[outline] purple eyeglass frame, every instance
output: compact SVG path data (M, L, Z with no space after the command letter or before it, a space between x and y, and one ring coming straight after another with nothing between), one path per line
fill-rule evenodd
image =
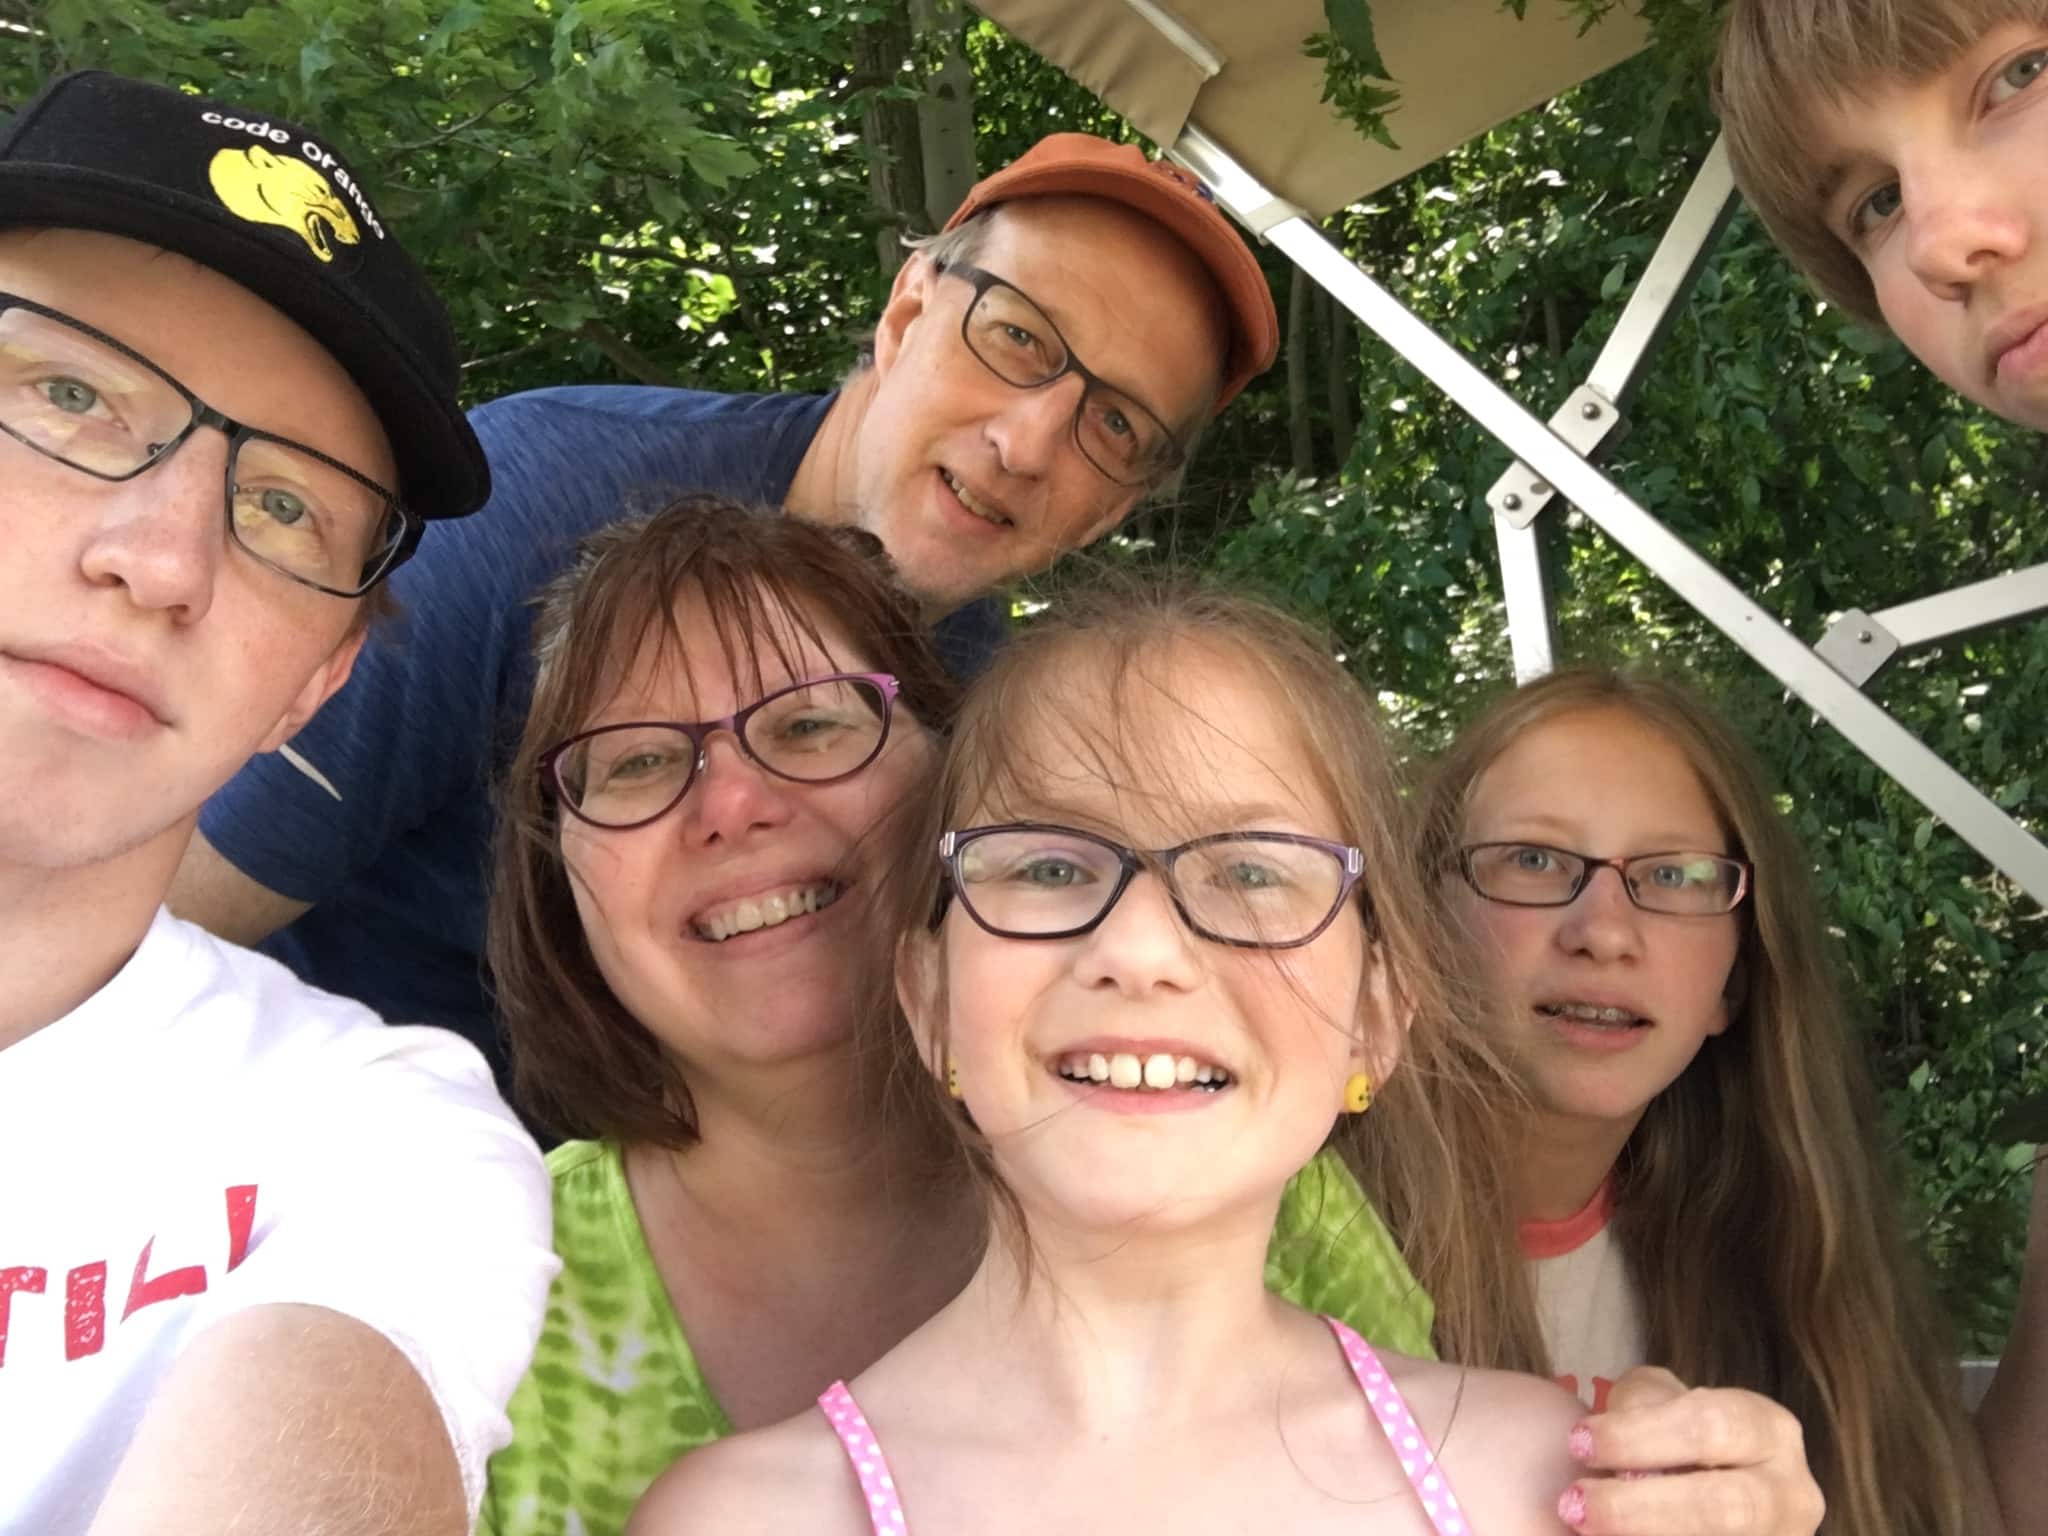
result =
M947 878L930 926L938 928L947 899L956 894L969 918L992 936L1023 941L1058 940L1086 935L1102 924L1141 870L1152 868L1160 874L1177 913L1188 929L1204 939L1231 947L1253 949L1292 949L1313 942L1333 923L1364 876L1364 855L1356 846L1300 834L1247 830L1209 834L1170 848L1153 850L1135 849L1091 832L1055 823L1015 822L954 830L942 834L937 850ZM1343 879L1327 914L1307 933L1292 940L1273 942L1224 937L1195 921L1182 900L1172 870L1179 857L1196 848L1232 841L1266 842L1316 848L1332 854L1343 866ZM986 921L974 908L958 865L963 849L989 835L1019 831L1059 834L1094 844L1117 856L1121 869L1119 879L1095 916L1084 924L1054 932L1023 932L1000 928ZM1362 913L1370 927L1370 906Z
M607 832L634 830L660 819L682 802L704 766L710 737L720 731L731 733L743 755L763 771L789 782L819 784L837 783L862 771L879 756L888 739L901 686L895 675L878 672L834 672L794 682L769 693L728 716L706 721L640 720L615 722L580 732L546 749L537 766L545 788L572 817ZM779 770L756 754L746 738L745 725L762 707L792 693L832 682L863 682L876 687L882 698L881 725L872 751L854 766L822 778L807 778ZM654 727L679 731L692 741L697 756L675 797L652 815L624 824L596 820L576 807L562 778L561 763L566 754L583 742L613 732Z

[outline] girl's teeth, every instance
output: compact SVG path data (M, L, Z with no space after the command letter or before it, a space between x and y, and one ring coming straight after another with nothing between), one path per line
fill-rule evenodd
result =
M1202 1086L1220 1089L1231 1081L1224 1069L1198 1064L1193 1058L1160 1052L1141 1057L1133 1053L1077 1053L1059 1059L1058 1074L1072 1081L1102 1084L1129 1091L1142 1089L1155 1091Z
M1572 1018L1581 1021L1614 1024L1633 1024L1637 1017L1624 1009L1574 1003L1551 1005L1550 1010L1553 1014Z

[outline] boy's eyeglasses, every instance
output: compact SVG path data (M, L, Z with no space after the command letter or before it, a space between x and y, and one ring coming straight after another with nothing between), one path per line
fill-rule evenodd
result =
M972 920L989 933L1009 939L1064 939L1089 933L1102 922L1141 871L1161 876L1180 918L1198 935L1218 943L1251 948L1289 948L1307 944L1328 928L1363 875L1363 854L1355 847L1317 838L1277 832L1241 831L1209 835L1163 850L1138 850L1072 827L1042 823L1013 823L949 831L942 836L938 849L949 883Z
M822 784L852 776L876 759L887 740L899 683L888 673L822 675L778 690L724 718L700 722L638 721L604 726L575 735L548 749L539 762L544 781L574 816L601 829L625 830L651 823L679 804L703 767L710 737L721 730L732 733L743 753L767 772L795 782Z
M295 582L340 597L359 597L410 556L425 525L394 493L317 449L249 427L212 408L142 354L62 312L0 292L0 432L51 459L105 482L127 482L167 459L201 427L214 428L229 439L224 499L228 534L245 552Z
M1614 868L1630 901L1640 909L1670 916L1715 916L1734 911L1747 895L1753 867L1745 860L1708 852L1676 851L1603 858L1535 843L1486 841L1459 849L1459 866L1467 882L1482 898L1509 906L1562 907L1574 903L1601 869Z
M972 355L1004 382L1021 389L1045 388L1072 373L1084 381L1072 423L1075 442L1088 461L1110 480L1125 486L1144 486L1172 472L1184 462L1185 452L1172 430L1149 408L1079 363L1051 318L1027 295L1003 278L968 264L951 263L942 270L972 285L975 293L962 320L961 337Z

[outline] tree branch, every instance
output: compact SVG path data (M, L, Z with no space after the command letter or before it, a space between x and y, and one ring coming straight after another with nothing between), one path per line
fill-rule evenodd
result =
M574 334L593 345L615 366L638 383L673 388L680 387L679 381L603 323L593 319L584 322Z
M538 83L539 76L529 76L526 80L508 90L497 99L468 118L437 132L426 139L414 143L391 146L388 152L401 155L419 152L446 142L480 123L483 119L529 90Z

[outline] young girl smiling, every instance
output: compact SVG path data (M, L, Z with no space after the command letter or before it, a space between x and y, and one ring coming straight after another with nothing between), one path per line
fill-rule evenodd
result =
M1540 1357L1540 1343L1513 1330L1531 1313L1505 1221L1504 1156L1488 1112L1506 1091L1466 1022L1478 1013L1419 875L1390 762L1363 694L1310 635L1258 605L1209 594L1124 595L1068 608L1014 645L971 696L891 892L900 1112L938 1120L986 1191L992 1240L965 1291L878 1363L821 1398L822 1411L706 1448L665 1474L635 1515L634 1533L791 1529L817 1533L1117 1531L1464 1532L1557 1531L1576 1403L1538 1379L1378 1354L1348 1329L1277 1299L1261 1284L1266 1248L1286 1182L1315 1157L1341 1116L1372 1146L1375 1194L1413 1222L1404 1240L1433 1252L1439 1308L1463 1321L1473 1358Z

